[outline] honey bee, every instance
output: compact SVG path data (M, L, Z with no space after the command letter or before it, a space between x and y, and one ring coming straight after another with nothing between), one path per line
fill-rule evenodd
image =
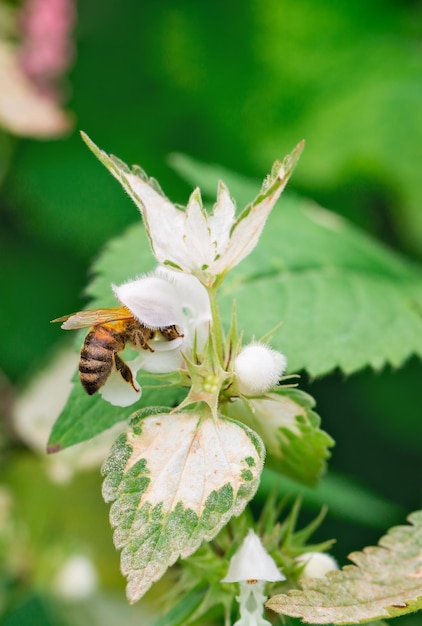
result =
M89 395L96 393L106 382L114 367L126 382L132 386L135 391L139 392L140 390L135 383L131 369L118 354L129 344L136 348L154 352L149 342L160 336L168 341L184 336L173 325L158 329L148 328L136 319L128 308L122 307L81 311L52 320L52 322L63 322L61 327L66 330L73 330L92 327L86 336L81 351L79 365L79 375L82 386Z

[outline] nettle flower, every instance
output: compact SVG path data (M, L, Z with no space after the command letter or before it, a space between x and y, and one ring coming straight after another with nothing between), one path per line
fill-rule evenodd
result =
M260 539L251 529L238 550L231 559L227 574L220 582L239 582L240 594L236 598L239 603L240 618L233 626L272 626L263 616L264 604L267 598L264 594L265 583L286 580L285 576L279 571L274 561L264 548Z
M276 161L269 176L265 179L260 192L256 198L236 217L236 208L227 188L220 180L218 187L217 199L212 212L208 213L203 206L199 188L194 190L185 209L181 209L169 201L153 179L149 179L137 165L131 170L117 158L108 155L97 147L86 135L82 135L88 146L126 190L141 212L154 255L159 263L196 276L206 287L211 287L218 283L223 277L255 248L268 217L289 179L303 149L303 141L282 162Z
M134 359L126 361L132 372L134 380L139 369L154 374L163 374L173 372L184 367L184 356L190 357L195 342L196 350L202 350L208 336L211 319L210 303L206 290L195 277L187 275L165 268L159 267L152 274L135 279L113 287L114 294L119 302L126 307L143 326L153 329L162 329L176 325L180 336L172 340L167 340L158 333L156 338L150 342L153 351L141 349ZM114 368L107 381L99 391L103 398L116 406L127 406L139 400L140 394L124 380L117 370Z

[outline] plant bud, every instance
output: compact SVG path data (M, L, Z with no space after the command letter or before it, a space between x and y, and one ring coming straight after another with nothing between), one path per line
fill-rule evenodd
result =
M286 369L287 364L287 360L284 355L257 342L254 342L244 347L234 361L234 370L236 375L237 383L240 393L247 396L262 395L271 389L276 385Z

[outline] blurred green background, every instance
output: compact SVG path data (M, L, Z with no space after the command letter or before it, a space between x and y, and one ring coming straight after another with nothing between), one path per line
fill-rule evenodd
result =
M54 348L63 340L59 327L49 325L50 319L81 308L89 265L104 243L139 218L135 207L82 143L77 130L85 130L98 145L129 163L139 163L158 180L171 199L185 205L190 189L169 166L168 156L177 151L258 179L264 177L275 158L283 157L302 137L308 142L289 188L346 217L415 262L422 259L422 150L422 4L416 1L264 0L204 1L87 0L78 3L74 35L77 55L68 77L68 106L75 118L74 132L59 140L39 141L2 136L0 158L7 170L0 189L1 326L3 330L0 370L4 427L2 453L4 482L11 495L12 536L26 548L24 557L7 557L2 592L6 625L35 624L114 623L102 597L64 616L47 599L51 566L44 563L46 546L66 544L66 551L87 549L100 573L100 589L114 596L120 621L138 620L142 607L126 607L107 520L107 507L100 502L98 471L81 474L63 488L52 484L45 473L45 458L30 451L13 430L9 399L20 395L32 376L51 360ZM422 425L420 399L421 363L414 359L401 370L377 373L367 370L347 379L338 375L311 382L304 374L301 385L316 397L324 428L337 440L331 466L391 503L392 517L371 526L330 515L321 530L321 538L337 537L336 555L343 563L347 553L379 538L391 523L403 523L407 513L422 506ZM402 619L402 624L417 624L417 616Z

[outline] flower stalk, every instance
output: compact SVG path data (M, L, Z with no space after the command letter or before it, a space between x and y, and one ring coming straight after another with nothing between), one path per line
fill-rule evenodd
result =
M210 303L211 315L212 320L211 324L212 324L211 328L214 338L214 345L221 364L223 367L224 359L224 332L219 308L217 303L217 299L216 295L217 291L216 286L207 288Z

